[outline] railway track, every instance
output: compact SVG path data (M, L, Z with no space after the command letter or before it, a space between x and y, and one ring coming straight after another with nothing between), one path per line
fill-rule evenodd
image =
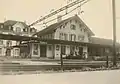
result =
M38 65L34 64L28 64L14 63L6 62L8 63L2 62L4 63L0 63L0 71L2 72L6 72L13 71L11 72L18 71L38 71L53 70L60 70L61 67L60 62L57 62L57 64L36 64ZM97 68L107 65L106 64L105 62L64 62L64 66L62 67L66 70L75 69L80 69L84 67Z

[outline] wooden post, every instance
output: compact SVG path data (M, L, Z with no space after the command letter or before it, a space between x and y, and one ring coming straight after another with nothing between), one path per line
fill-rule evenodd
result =
M113 15L113 66L116 66L116 11L115 4L115 0L112 0L112 7L113 13L112 11Z
M63 58L62 54L63 56L62 51L60 55L61 67L62 72L64 70L63 67ZM62 50L62 41L61 43L61 52Z

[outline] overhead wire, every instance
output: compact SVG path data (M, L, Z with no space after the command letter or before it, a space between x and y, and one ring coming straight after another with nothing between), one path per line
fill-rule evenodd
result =
M81 4L70 11L60 16L62 17L67 15L75 10L83 5L89 1L91 0L87 0L86 2L81 3ZM44 23L46 24L53 21L57 19L58 18L55 18L46 22ZM39 25L43 25L43 23L41 24L36 24Z

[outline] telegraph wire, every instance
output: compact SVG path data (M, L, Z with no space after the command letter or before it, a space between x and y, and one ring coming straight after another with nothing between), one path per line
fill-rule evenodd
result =
M88 1L84 2L75 8L68 12L60 16L63 16L61 17L68 15L69 14L83 5L89 1L91 0L86 0ZM57 19L58 18L55 18L46 22L44 23L46 24L53 21ZM43 23L41 24L36 24L39 25L43 25Z

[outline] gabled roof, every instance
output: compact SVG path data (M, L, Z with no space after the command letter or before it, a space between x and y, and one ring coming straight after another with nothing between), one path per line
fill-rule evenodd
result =
M108 39L95 37L91 37L91 43L94 44L107 45L112 46L113 44L113 40L112 39ZM116 47L120 47L120 43L116 43Z
M4 22L4 26L12 26L19 22L19 23L23 24L24 28L25 27L29 26L25 23L20 21L10 20L8 20Z
M83 23L86 27L86 29L92 34L90 35L94 35L94 34L88 27L79 17L80 16L74 15L76 16L73 16L67 19L61 21L53 24L44 29L40 31L35 34L36 35L42 36L42 35L55 31L53 30L57 30L55 29L62 24L67 21L75 18L76 19Z

